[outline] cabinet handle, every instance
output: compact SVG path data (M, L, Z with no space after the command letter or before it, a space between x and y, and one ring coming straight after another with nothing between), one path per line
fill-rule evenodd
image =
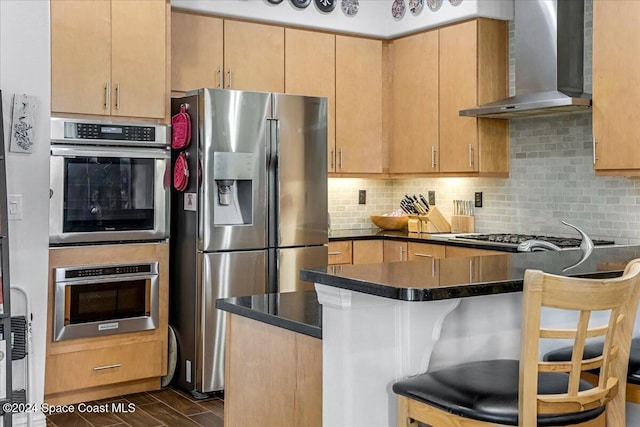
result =
M473 259L470 259L469 262L469 283L472 283L473 281Z
M344 149L340 148L339 153L339 169L342 170L343 166L343 150Z
M331 153L330 156L331 159L329 160L331 161L330 168L333 169L334 169L335 159L335 150L332 149L330 153Z
M417 253L413 254L417 257L422 257L433 258L433 255L429 254Z
M473 166L473 149L472 144L469 144L469 150L468 148L469 158L469 167L472 168Z
M118 83L117 82L115 92L116 90L116 102L115 104L116 110L120 110L120 84Z
M596 156L596 146L597 142L595 136L594 136L592 140L593 148L593 164L595 165L598 159Z
M218 83L217 87L220 88L222 88L224 83L223 82L223 78L222 69L219 65L217 72L218 78Z
M227 88L231 88L231 68L229 68L227 72L228 77L227 82Z
M122 366L121 362L116 364L106 365L94 367L93 369L94 371L98 371L102 370L118 368Z
M329 252L328 255L340 255L344 252Z
M403 258L404 248L403 246L400 246L400 261L403 261L404 257Z
M110 101L110 83L108 82L105 83L104 103L104 109L107 110L109 109Z
M431 165L432 169L435 169L436 167L436 159L435 161L437 151L433 145L431 148Z

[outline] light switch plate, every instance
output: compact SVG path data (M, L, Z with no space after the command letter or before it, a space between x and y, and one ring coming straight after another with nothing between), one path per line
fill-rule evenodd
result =
M23 195L19 194L7 194L8 220L23 220Z

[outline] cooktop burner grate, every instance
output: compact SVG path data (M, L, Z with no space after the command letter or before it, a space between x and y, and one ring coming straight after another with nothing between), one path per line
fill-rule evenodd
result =
M581 240L577 238L573 238L549 236L545 236L526 234L504 234L497 233L495 234L483 234L471 235L457 236L465 239L469 239L487 242L493 242L505 244L511 244L516 245L527 240L539 240L549 242L563 248L580 247ZM603 240L593 240L593 245L614 245L615 241Z

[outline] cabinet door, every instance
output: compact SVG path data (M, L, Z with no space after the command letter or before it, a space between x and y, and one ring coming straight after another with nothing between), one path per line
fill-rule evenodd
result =
M436 259L445 258L445 250L446 246L442 245L429 244L413 242L408 242L408 261L417 260L421 260Z
M335 35L332 34L285 28L285 92L292 94L326 97L328 101L328 139L327 143L328 157L328 172L335 172Z
M446 250L446 257L448 258L467 257L471 257L489 255L505 255L505 252L501 251L488 250L482 249L469 248L453 246L445 246Z
M421 173L438 171L438 162L437 155L439 136L438 125L439 109L438 92L439 88L438 31L434 30L393 41L391 48L393 63L393 115L393 132L390 147L390 173Z
M224 50L225 88L245 90L284 93L284 28L275 26L228 20L224 20Z
M383 240L372 240L366 241L354 240L352 250L353 264L362 264L381 263L384 261L383 250Z
M97 0L78 1L74 0L57 0L51 2L51 108L52 112L104 115L110 114L108 99L110 80L111 46L111 5L109 1Z
M215 17L172 11L171 32L171 85L172 91L183 92L200 88L222 88L223 48L223 20Z
M382 173L382 41L346 36L336 36L336 139L337 157L336 173Z
M164 119L168 106L167 77L167 42L166 37L167 5L164 1L150 0L112 0L112 58L111 67L112 115L132 117L140 117Z
M623 174L627 169L630 175L638 175L640 167L640 129L637 125L640 121L640 111L637 106L637 101L640 97L640 59L636 42L640 36L640 28L637 23L640 12L640 1L615 2L596 0L593 5L593 135L596 141L595 155L596 159L594 167L597 171L605 171L611 174Z
M392 262L407 261L407 242L393 241L385 240L383 247L383 258L384 262Z
M478 149L477 130L477 119L473 117L459 117L459 110L478 104L477 96L478 84L476 71L478 67L477 56L477 21L474 20L440 29L440 61L439 65L440 91L439 99L440 103L440 172L478 172L477 153Z
M352 262L352 241L332 241L328 243L328 265L351 264Z

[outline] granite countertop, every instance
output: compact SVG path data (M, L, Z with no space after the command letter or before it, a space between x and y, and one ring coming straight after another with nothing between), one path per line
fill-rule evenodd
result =
M522 291L525 269L538 269L548 273L572 277L605 278L619 276L628 262L636 258L640 258L640 246L597 247L588 259L578 266L563 272L564 268L574 265L583 255L580 249L545 252L541 251L535 252L509 253L477 257L434 259L430 261L416 261L374 264L352 265L341 265L301 270L300 279L330 286L398 300L411 301L428 301Z
M296 292L235 297L216 300L216 308L235 314L320 339L322 339L321 308L315 291L302 291Z
M370 229L358 229L334 230L329 233L329 241L360 240L377 240L375 239L410 241L424 243L437 244L470 248L492 250L504 252L518 252L516 247L513 248L488 244L484 244L480 241L476 242L462 242L449 240L449 236L453 236L456 234L437 233L439 234L421 233L414 233L403 230L394 231L375 228Z

